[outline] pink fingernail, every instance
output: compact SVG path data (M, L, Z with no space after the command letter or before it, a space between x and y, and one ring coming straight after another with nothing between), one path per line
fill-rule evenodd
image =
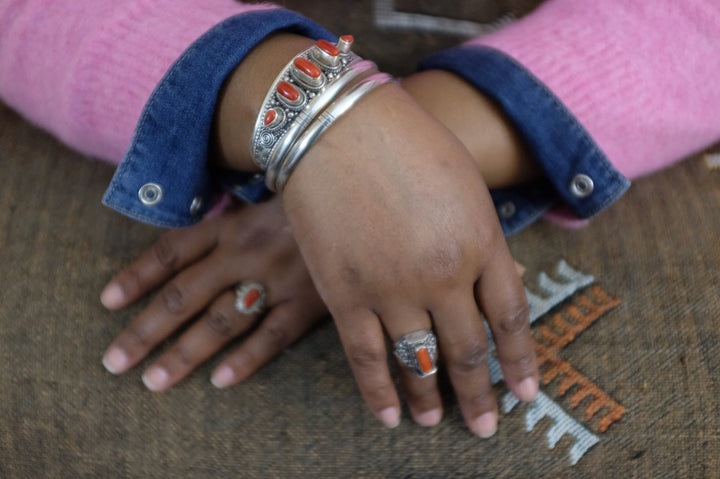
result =
M228 366L222 366L213 373L211 377L211 382L215 387L220 388L224 388L230 386L234 382L235 376L233 370Z
M538 385L537 381L533 378L529 377L521 381L518 385L516 389L518 399L525 401L530 401L534 399L538 391Z
M119 374L123 372L127 369L128 361L127 355L120 349L116 347L111 347L105 354L102 361L105 368L112 374Z
M169 380L169 376L167 372L164 368L157 366L151 366L142 376L142 380L148 389L152 391L159 391L165 388Z
M101 302L106 308L111 309L116 309L122 306L124 302L124 293L122 289L118 284L114 283L109 283L104 289L101 294L100 298Z
M438 424L442 418L442 410L438 408L416 415L415 418L416 422L421 425L426 427L430 427L434 426Z
M378 413L378 418L389 428L394 428L398 426L400 422L400 412L396 407L391 407L383 410Z
M494 435L497 430L497 419L495 413L489 412L481 415L471 422L470 427L475 434L482 438L488 438Z

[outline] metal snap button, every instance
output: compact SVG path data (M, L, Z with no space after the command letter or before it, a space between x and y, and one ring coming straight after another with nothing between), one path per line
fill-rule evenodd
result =
M503 219L508 219L512 217L516 212L516 207L514 203L510 201L508 201L499 206L498 211L499 216Z
M194 216L194 215L198 214L202 207L203 203L202 197L198 196L196 196L192 201L192 202L190 206L190 214Z
M160 185L153 183L146 183L139 189L138 196L140 200L144 205L148 206L152 206L158 203L162 200L163 191Z
M572 180L570 186L570 191L572 195L578 198L584 198L588 196L593 193L594 187L594 183L592 179L588 176L584 174L577 174Z

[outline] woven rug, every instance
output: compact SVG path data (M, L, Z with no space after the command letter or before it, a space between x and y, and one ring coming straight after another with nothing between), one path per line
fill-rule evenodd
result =
M717 285L720 280L720 220L720 170L701 154L665 171L637 181L622 199L582 229L568 230L542 221L509 240L513 254L529 269L525 276L536 319L532 326L543 362L541 396L534 404L514 404L500 381L495 388L502 409L499 432L489 440L476 439L464 426L446 377L440 374L447 412L441 425L427 430L412 423L406 410L400 427L388 431L365 409L330 320L240 386L223 391L212 388L208 377L219 357L164 394L151 393L143 387L138 370L116 378L101 367L102 351L142 305L121 313L108 313L97 300L105 282L152 242L161 231L127 219L101 206L100 198L113 173L109 165L78 155L0 104L0 478L92 478L443 477L590 477L718 477L720 462L720 302ZM481 26L511 12L522 15L534 2L457 2L482 7L440 8L436 2L349 2L346 10L290 1L286 2L339 31L355 32L361 53L381 60L384 68L403 75L424 50L457 43L459 37L420 29L414 22L431 17L445 19L432 25ZM373 13L380 4L386 17L406 26L378 25ZM403 64L390 68L394 58L403 58ZM389 40L396 40L396 50L388 52ZM373 25L364 32L352 25Z

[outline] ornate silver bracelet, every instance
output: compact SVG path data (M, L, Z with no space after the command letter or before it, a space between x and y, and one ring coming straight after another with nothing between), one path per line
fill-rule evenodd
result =
M281 72L268 91L256 121L251 142L251 156L255 164L266 171L272 157L284 157L287 151L310 122L354 79L376 66L371 62L362 60L350 50L354 37L344 34L335 45L324 40L320 40L314 45L296 56Z
M273 155L266 172L266 186L273 191L282 191L290 175L308 150L314 143L332 124L338 118L354 106L357 101L377 87L394 79L388 74L379 72L363 79L351 88L324 110L307 128L299 139L294 142L286 155Z

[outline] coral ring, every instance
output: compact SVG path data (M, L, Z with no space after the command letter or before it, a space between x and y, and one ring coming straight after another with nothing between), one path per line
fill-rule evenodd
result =
M394 345L394 353L403 365L407 367L411 370L418 376L422 378L432 375L437 371L436 363L438 355L437 348L437 341L435 336L430 330L419 330L403 335Z
M260 283L241 283L235 288L236 297L235 306L238 312L242 314L254 314L262 312L265 308L265 304L266 294L265 289Z

